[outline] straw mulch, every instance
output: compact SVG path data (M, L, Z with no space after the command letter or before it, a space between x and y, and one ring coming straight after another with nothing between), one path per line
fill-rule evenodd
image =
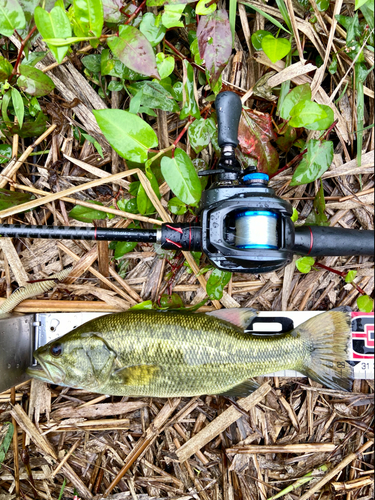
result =
M373 402L373 381L356 381L352 394L333 392L305 379L281 379L263 380L260 391L237 403L222 397L176 400L111 398L65 388L28 383L0 395L0 441L11 418L16 426L16 437L0 469L0 500L12 500L19 491L23 499L41 498L48 499L103 496L144 500L151 498L218 500L267 500L312 471L313 478L282 496L286 499L322 499L369 500L374 497ZM13 188L44 196L43 203L35 201L32 211L20 214L15 207L10 219L15 223L69 225L85 225L67 217L75 201L100 200L109 208L120 188L122 197L129 198L128 188L134 172L110 149L95 122L90 110L126 106L126 96L114 92L106 103L89 84L80 69L79 55L59 67L46 57L38 66L50 75L56 85L55 95L45 98L45 108L51 119L49 131L38 147L50 152L31 161L26 150L29 144L15 136L13 146L22 159L12 171ZM115 264L107 245L74 241L10 240L0 239L0 299L28 281L42 279L74 263L74 271L66 282L45 295L20 304L18 312L55 311L122 311L143 300L157 301L162 293L178 292L187 306L199 303L205 296L205 284L209 274L196 277L183 263L186 258L196 274L198 269L190 254L164 254L151 245L139 245ZM224 307L252 307L262 310L325 310L345 304L356 309L357 290L337 275L321 269L302 276L293 266L267 275L234 275L219 302L208 302L203 310ZM346 228L373 229L373 201L374 129L365 130L362 166L357 168L352 131L356 129L354 99L350 86L335 111L339 122L331 137L335 143L335 162L323 177L329 223ZM297 75L283 71L282 63L273 64L252 50L248 35L256 30L274 28L259 14L248 16L241 5L235 53L224 73L225 87L246 94L271 67L276 74L297 84L311 82L315 75L296 68ZM298 209L302 223L310 212L319 183L291 188L291 168L272 179L271 186ZM318 16L317 35L296 6L294 13L308 51L325 55L334 12L334 3L326 13ZM358 270L356 282L369 296L374 292L373 259L367 257L329 258L320 258L320 262L339 271ZM172 144L185 124L176 114L159 111L157 119L151 122L158 134L160 148ZM329 96L351 65L342 51L336 77L327 77L318 89L320 102L328 104ZM73 134L71 124L77 123L95 137L104 149L104 161L88 141L81 146ZM374 77L372 73L365 84L366 126L374 122ZM260 112L274 113L274 103L249 93L247 104ZM161 185L162 201L153 200L162 220L172 220L166 208L170 193L167 184ZM107 222L108 227L126 227L130 222L118 209L104 209L116 216ZM345 42L345 31L336 25L332 44L339 50ZM261 7L280 21L280 12L264 3ZM147 229L155 220L132 215ZM352 15L353 2L345 2L340 13ZM211 147L202 153L208 164L214 159ZM195 157L189 143L184 139L179 146ZM369 67L373 62L373 53L364 51ZM59 105L63 102L76 103L74 110ZM188 216L171 217L178 222L191 220ZM199 88L201 110L207 104ZM291 160L281 153L281 167ZM169 38L171 44L179 41L173 32Z

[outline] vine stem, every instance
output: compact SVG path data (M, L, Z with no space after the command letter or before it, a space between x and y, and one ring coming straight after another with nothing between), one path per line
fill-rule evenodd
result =
M23 52L26 45L35 32L38 26L34 26L23 41L22 41L17 58L16 62L12 71L9 81L10 82L14 77L17 73L18 67L20 63Z
M315 262L314 267L318 267L333 273L340 276L345 279L348 273L336 270L325 265L320 263L316 263ZM366 295L366 292L354 282L349 283L360 293L363 295Z
M142 2L137 8L134 12L128 19L125 23L125 25L127 25L131 23L138 15L139 14L146 4L146 1L148 0L143 0Z

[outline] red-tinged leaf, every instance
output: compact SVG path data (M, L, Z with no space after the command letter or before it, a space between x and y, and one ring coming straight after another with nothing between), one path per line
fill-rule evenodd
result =
M244 110L241 116L239 128L239 144L242 152L257 160L257 164L258 171L266 173L270 175L276 172L279 166L279 157L277 152L270 142L272 140L276 140L276 136L273 129L271 117L269 114L257 113L251 110Z
M160 79L156 64L156 58L152 46L145 36L137 29L131 26L126 25L119 28L119 36L108 39L108 45L116 57L126 66L132 70L143 75L154 77Z
M205 61L205 65L210 74L211 85L215 85L228 61L232 50L232 37L228 15L226 10L216 10L213 14L201 17L198 27L197 32L199 51L201 59Z

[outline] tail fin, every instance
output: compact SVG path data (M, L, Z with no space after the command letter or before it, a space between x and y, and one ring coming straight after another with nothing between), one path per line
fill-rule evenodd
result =
M307 376L331 389L343 389L349 391L352 389L353 376L352 366L347 362L348 358L349 344L351 336L351 309L346 307L342 307L319 315L309 320L296 328L293 333L306 341L308 352L302 370Z

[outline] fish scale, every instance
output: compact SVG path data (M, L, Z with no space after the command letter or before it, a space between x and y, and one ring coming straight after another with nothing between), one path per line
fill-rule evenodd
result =
M244 327L257 315L254 311L237 309L206 314L199 314L176 312L133 311L100 317L81 326L59 339L38 349L35 354L45 373L38 377L48 381L110 395L164 397L199 396L203 394L248 393L253 383L246 382L251 378L284 369L295 369L331 384L331 387L345 386L346 371L338 373L335 380L329 381L324 368L345 356L349 332L347 313L338 311L320 315L290 332L280 335L254 335L246 333ZM339 337L334 350L327 347L327 342L333 344L331 335L337 329Z

